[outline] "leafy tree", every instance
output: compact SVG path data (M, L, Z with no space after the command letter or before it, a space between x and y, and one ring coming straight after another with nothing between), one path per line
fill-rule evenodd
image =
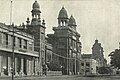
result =
M111 63L110 61L111 66L113 66L115 68L120 69L120 49L115 49L115 51L111 52L109 55L111 59Z
M51 61L48 65L48 69L51 71L60 71L60 67L58 62L56 61Z
M98 72L100 74L106 74L110 73L110 69L107 67L102 66L104 67L99 67Z

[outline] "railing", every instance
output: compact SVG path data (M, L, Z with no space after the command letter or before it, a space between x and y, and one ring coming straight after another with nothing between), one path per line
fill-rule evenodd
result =
M58 75L62 75L62 71L47 71L47 75L50 75L52 76L55 75L53 76Z
M24 53L25 54L26 53L28 55L34 55L32 56L36 55L37 56L38 55L39 57L39 53L35 51L27 49L20 48L16 46L14 48L16 53ZM7 45L2 43L1 45L0 43L0 50L2 50L12 52L12 45Z

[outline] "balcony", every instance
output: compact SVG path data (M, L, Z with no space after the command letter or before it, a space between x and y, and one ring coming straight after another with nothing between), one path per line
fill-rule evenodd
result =
M39 57L39 53L37 52L26 49L20 48L15 46L14 49L14 51L16 54L20 54L32 56ZM12 45L6 45L2 43L0 46L0 50L10 52L12 52Z

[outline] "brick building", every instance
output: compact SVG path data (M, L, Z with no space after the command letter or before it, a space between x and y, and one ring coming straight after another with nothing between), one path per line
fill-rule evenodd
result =
M102 44L97 41L99 40L95 40L95 42L92 48L92 58L98 61L98 63L99 67L103 66L107 66L107 61L104 57L103 51L104 53L103 48L101 45Z
M40 17L41 13L39 4L36 0L33 4L31 14L32 12L32 18L31 23L28 17L27 19L26 32L34 36L34 50L38 52L39 52L39 74L42 75L42 69L45 64L45 43L46 45L45 40L45 28L46 30L45 24L45 20L41 20L41 15Z
M54 33L55 34L48 34L48 42L52 44L54 52L60 56L58 56L54 55L53 57L54 61L57 61L60 67L62 67L63 74L78 74L79 72L80 57L81 55L81 42L79 41L80 35L76 30L77 24L76 26L76 22L73 16L71 14L71 16L69 19L68 17L66 9L63 6L59 13L58 18L58 25L57 27L53 27Z

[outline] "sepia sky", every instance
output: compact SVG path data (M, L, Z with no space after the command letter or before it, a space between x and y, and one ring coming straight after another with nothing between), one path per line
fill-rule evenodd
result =
M82 53L91 53L91 49L93 44L94 44L95 39L97 38L103 47L104 49L104 54L108 61L108 54L116 48L120 47L119 46L120 36L120 0L36 0L38 1L40 5L40 9L42 13L41 16L41 18L46 20L46 33L53 33L52 28L53 26L57 26L57 20L58 14L60 10L62 7L63 6L65 7L70 18L71 13L75 18L77 23L77 30L81 35L80 41L82 42ZM27 17L31 17L32 4L33 4L35 0L13 0L13 8L12 13L13 11L12 18L12 22L13 22L18 25L22 23L23 22L25 22ZM0 22L8 24L10 23L10 0L0 0Z

